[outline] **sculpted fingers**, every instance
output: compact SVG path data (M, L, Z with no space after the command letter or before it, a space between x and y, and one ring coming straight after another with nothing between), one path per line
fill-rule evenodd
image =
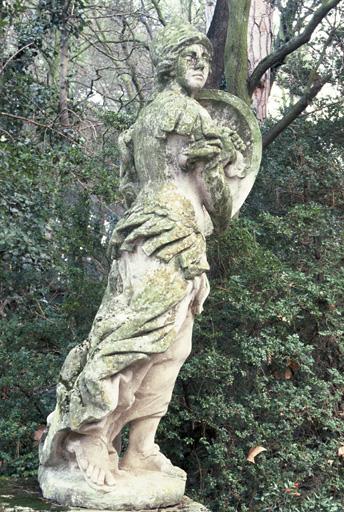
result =
M181 160L184 164L183 167L188 169L196 163L200 161L208 162L208 161L218 157L221 153L222 149L222 142L218 139L212 139L206 140L198 141L192 144L183 152L181 156Z

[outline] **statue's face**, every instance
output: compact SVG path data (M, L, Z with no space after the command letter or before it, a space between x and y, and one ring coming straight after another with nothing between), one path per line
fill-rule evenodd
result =
M192 44L182 50L177 59L176 72L176 80L188 94L192 94L203 88L208 77L210 66L210 55L207 49L200 44Z

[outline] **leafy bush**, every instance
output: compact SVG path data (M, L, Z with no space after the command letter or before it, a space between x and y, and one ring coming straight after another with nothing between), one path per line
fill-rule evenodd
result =
M2 235L0 242L0 273L1 291L0 314L0 387L1 400L0 411L0 470L16 475L24 476L37 473L37 444L33 436L45 422L47 415L54 407L56 382L60 368L68 350L86 336L101 298L109 266L104 247L104 240L110 234L103 226L111 226L116 220L116 215L101 201L111 204L117 194L115 165L108 165L109 153L87 156L81 147L51 146L47 148L37 143L35 133L34 140L20 139L16 145L3 139L0 148L1 156L0 179L1 183L0 210L0 227ZM116 163L116 146L110 158Z

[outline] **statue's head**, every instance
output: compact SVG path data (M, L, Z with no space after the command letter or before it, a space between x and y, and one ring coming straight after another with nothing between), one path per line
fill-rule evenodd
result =
M152 59L156 69L157 79L160 86L163 87L167 84L174 81L178 83L190 94L200 89L204 86L208 75L212 53L212 45L206 35L198 31L194 26L189 23L181 22L174 22L167 25L156 37L152 45L151 50Z

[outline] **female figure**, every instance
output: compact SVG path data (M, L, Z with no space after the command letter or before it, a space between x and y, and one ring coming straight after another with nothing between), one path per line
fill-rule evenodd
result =
M117 225L111 240L111 247L114 258L106 291L87 340L69 353L61 372L57 392L57 406L48 419L49 430L41 450L40 480L44 481L45 468L69 464L80 472L91 486L108 492L116 482L116 475L120 471L118 453L120 431L129 423L129 444L120 465L125 471L152 470L183 477L184 472L174 466L160 451L154 441L159 422L166 413L179 370L190 352L194 316L200 313L209 289L206 274L208 268L205 239L213 229L222 230L229 222L231 211L231 195L224 176L224 166L236 159L236 152L228 132L216 126L205 109L193 98L206 82L212 50L208 39L189 24L168 25L155 40L153 51L160 91L140 115L137 121L121 138L123 188L132 205Z

